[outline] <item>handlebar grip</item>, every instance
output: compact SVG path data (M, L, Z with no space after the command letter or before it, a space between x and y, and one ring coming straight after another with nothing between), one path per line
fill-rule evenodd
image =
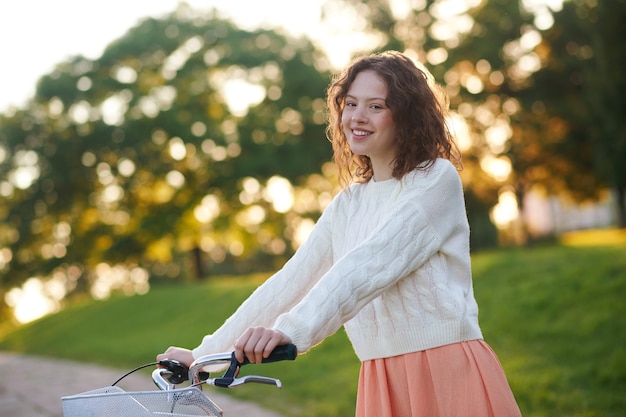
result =
M262 360L262 363L269 363L287 360L295 360L297 356L297 347L293 344L287 344L278 346L270 353L269 357ZM237 364L241 365L245 365L250 364L249 360L245 357L243 362Z

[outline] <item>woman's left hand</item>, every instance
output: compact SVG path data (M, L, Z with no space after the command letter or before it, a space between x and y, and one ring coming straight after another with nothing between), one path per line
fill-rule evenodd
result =
M235 356L239 362L244 362L244 354L251 363L261 363L263 359L268 357L277 346L293 343L290 338L282 332L273 329L262 327L255 327L253 328L248 328L243 334L235 343Z
M163 353L156 356L157 361L166 360L175 360L180 362L185 366L189 367L194 360L194 358L191 350L184 348L174 347L170 347Z

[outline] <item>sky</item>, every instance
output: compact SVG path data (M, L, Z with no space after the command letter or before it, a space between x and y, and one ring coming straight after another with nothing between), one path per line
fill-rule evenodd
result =
M108 44L122 36L146 16L159 17L172 12L177 6L180 0L115 0L97 1L75 0L16 0L0 2L0 113L6 111L10 105L21 106L34 94L37 79L52 71L55 65L74 55L82 55L90 59L98 59ZM280 25L296 35L307 34L312 37L320 35L317 29L323 0L309 0L295 4L294 0L185 0L188 5L200 10L208 10L214 7L231 17L244 29L260 25Z

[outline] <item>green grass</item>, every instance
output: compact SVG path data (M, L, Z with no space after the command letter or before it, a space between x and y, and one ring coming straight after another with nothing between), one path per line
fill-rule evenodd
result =
M626 416L626 245L610 247L554 247L500 251L475 257L474 264L476 293L481 307L481 321L486 338L499 354L524 415L537 417L550 416Z
M554 246L501 250L473 255L475 291L480 307L481 324L485 338L498 354L525 417L595 417L626 416L626 245L608 247L576 247ZM100 363L119 368L121 372L152 360L155 354L172 345L194 347L204 333L217 327L262 280L262 275L245 279L216 279L204 284L156 287L144 296L114 298L104 302L85 302L69 306L60 313L0 334L0 349ZM292 362L253 366L243 372L279 377L285 386L281 392L268 386L243 387L227 393L256 401L281 412L286 416L348 416L353 414L359 364L345 335L340 331L311 352Z

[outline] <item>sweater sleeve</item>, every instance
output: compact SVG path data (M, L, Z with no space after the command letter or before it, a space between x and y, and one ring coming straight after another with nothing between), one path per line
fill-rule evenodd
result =
M386 215L385 219L366 239L334 263L332 267L294 308L279 317L274 328L290 336L300 351L305 351L336 331L347 321L354 317L360 309L379 295L387 288L418 268L437 252L443 251L447 241L455 234L466 236L458 230L467 227L467 222L460 178L452 165L446 161L440 161L427 172L417 172L402 182L402 191L392 210Z
M193 356L197 358L204 355L230 351L234 349L234 344L247 328L259 326L271 328L279 315L288 311L301 301L319 279L332 265L331 220L337 198L323 212L305 243L298 249L294 255L282 268L256 289L225 323L212 334L205 336L200 345L193 350Z

